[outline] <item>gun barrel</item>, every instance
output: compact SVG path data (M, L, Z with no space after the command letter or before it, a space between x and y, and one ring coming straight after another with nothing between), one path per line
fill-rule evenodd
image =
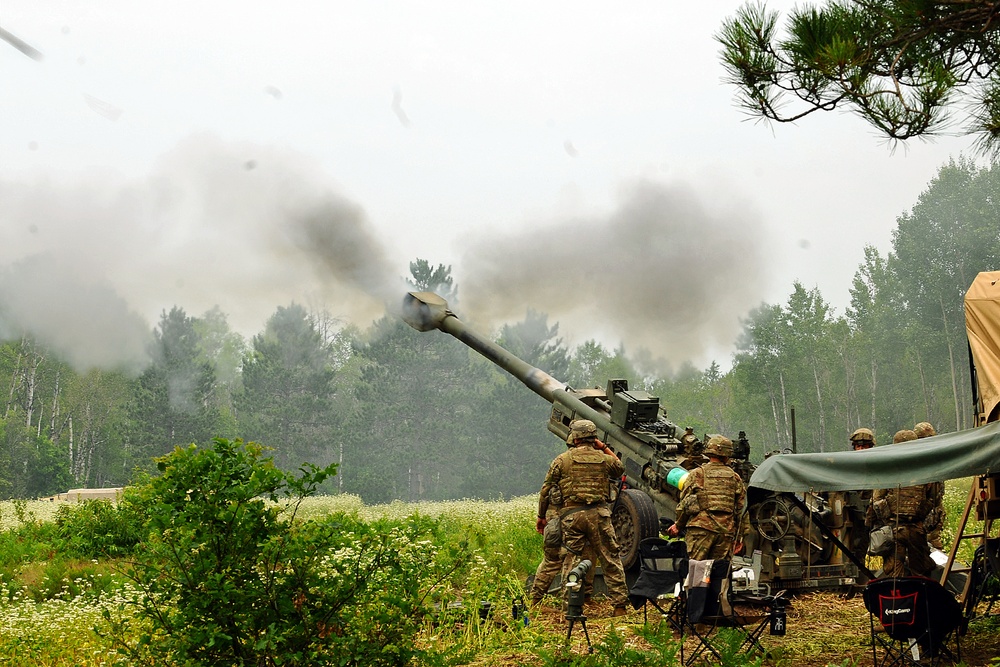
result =
M605 412L598 410L582 401L566 384L557 380L545 372L531 365L477 333L460 321L448 307L446 300L432 292L410 292L404 297L402 317L411 327L422 332L438 329L453 336L511 374L535 393L574 417L590 419L612 440L612 445L616 449L624 445L637 455L649 459L654 455L654 448L609 419L610 407L605 400L597 403L605 408ZM568 432L568 419L554 424L551 420L548 429L561 438L565 438ZM664 451L677 452L677 446L661 444L660 448Z
M565 390L566 385L538 368L534 367L478 334L463 323L449 310L446 300L436 294L429 292L409 292L404 298L402 315L405 322L418 331L425 332L435 328L451 335L483 356L508 372L534 392L550 403L555 401L556 392Z

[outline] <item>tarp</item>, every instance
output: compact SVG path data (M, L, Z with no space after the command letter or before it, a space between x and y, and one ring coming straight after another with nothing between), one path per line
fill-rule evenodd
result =
M801 454L778 454L765 459L757 468L750 479L750 486L776 491L800 492L811 491L844 491L862 489L893 488L1000 472L1000 422L994 422L981 427L903 443L878 446L867 450Z
M997 411L1000 404L1000 271L980 272L967 291L964 301L967 334L975 365L978 389L982 403L984 421L994 421L997 417Z

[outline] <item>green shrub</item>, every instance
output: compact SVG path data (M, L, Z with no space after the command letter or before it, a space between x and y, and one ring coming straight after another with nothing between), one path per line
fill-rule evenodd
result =
M414 645L435 588L447 583L467 558L460 547L435 547L436 522L428 519L365 523L346 515L332 515L321 520L296 522L296 506L336 469L303 466L298 477L276 468L258 444L216 439L212 449L182 448L156 461L162 475L150 481L140 492L148 511L147 542L136 552L132 571L139 593L129 601L137 613L130 615L125 607L105 616L111 623L108 634L132 663L145 664L208 665L407 665L426 653ZM292 509L283 511L278 502L287 502Z
M74 504L63 504L58 508L55 520L63 551L68 555L81 558L121 557L130 555L143 539L143 525L147 517L138 503L127 494L117 503L102 499L88 500Z

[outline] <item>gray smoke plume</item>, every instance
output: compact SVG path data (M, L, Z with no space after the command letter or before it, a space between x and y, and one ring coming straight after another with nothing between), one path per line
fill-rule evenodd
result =
M45 180L30 182L0 182L0 210L4 210L5 242L0 248L0 333L7 337L28 331L82 367L142 364L153 319L176 304L193 316L219 305L236 331L256 333L276 307L295 301L319 308L336 308L332 315L358 323L381 315L386 301L397 303L402 293L398 270L389 262L362 209L337 194L317 164L299 154L248 144L225 143L211 136L193 136L161 159L146 182L129 182L106 172L70 183Z
M383 243L361 207L339 194L318 163L300 154L247 143L228 143L208 135L188 138L160 160L147 180L129 182L114 174L98 173L73 181L0 182L0 210L4 211L5 239L0 248L0 335L6 338L30 331L80 367L140 366L145 361L148 338L160 314L177 305L196 317L218 305L234 329L248 335L259 332L270 313L293 301L361 326L402 303L404 263L389 260L390 245ZM606 215L538 222L529 234L514 235L491 231L466 240L462 258L424 258L454 266L464 320L497 324L521 320L528 308L546 313L570 345L593 337L611 348L623 342L629 354L668 361L706 363L713 350L728 350L739 328L739 318L760 301L763 271L761 225L752 213L734 203L727 212L714 200L710 208L686 186L639 183L624 192L617 209Z
M473 318L491 322L520 320L528 307L549 314L549 322L560 322L560 333L579 342L591 337L611 348L623 343L629 355L649 356L663 367L693 360L707 365L714 351L729 349L739 330L739 319L760 302L765 272L761 224L756 215L734 201L727 212L715 202L710 210L687 186L641 182L624 191L617 209L608 215L537 224L530 235L514 236L491 233L469 240L458 281L462 295L462 304Z

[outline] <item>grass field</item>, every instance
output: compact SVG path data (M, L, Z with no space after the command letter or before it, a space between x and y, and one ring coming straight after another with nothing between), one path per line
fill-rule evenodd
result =
M579 625L567 643L567 625L562 611L554 604L525 612L522 585L541 557L541 538L534 530L535 498L526 497L503 501L464 501L366 506L355 496L327 496L306 499L297 516L303 519L323 517L332 513L350 513L370 522L382 518L403 519L415 515L438 518L444 528L442 539L456 543L465 540L475 555L464 583L440 600L440 613L426 619L421 639L427 646L441 648L441 664L464 664L481 666L546 665L677 664L674 655L679 648L674 636L657 631L657 621L644 626L641 611L613 620L607 601L587 608L588 633L595 652L590 655ZM128 664L115 654L109 641L101 636L105 614L114 614L127 591L126 560L78 560L60 554L52 528L57 516L58 502L0 502L0 664L91 667ZM787 667L866 664L872 659L868 643L868 618L859 597L845 598L830 593L797 597L789 610L789 635L763 638L773 655L767 664ZM963 644L963 656L969 666L1000 664L994 659L1000 652L1000 633L990 620L975 623ZM954 540L954 528L967 500L969 479L947 484L948 524L946 544ZM728 657L726 665L755 664L744 655ZM960 559L972 559L972 541L962 545Z

